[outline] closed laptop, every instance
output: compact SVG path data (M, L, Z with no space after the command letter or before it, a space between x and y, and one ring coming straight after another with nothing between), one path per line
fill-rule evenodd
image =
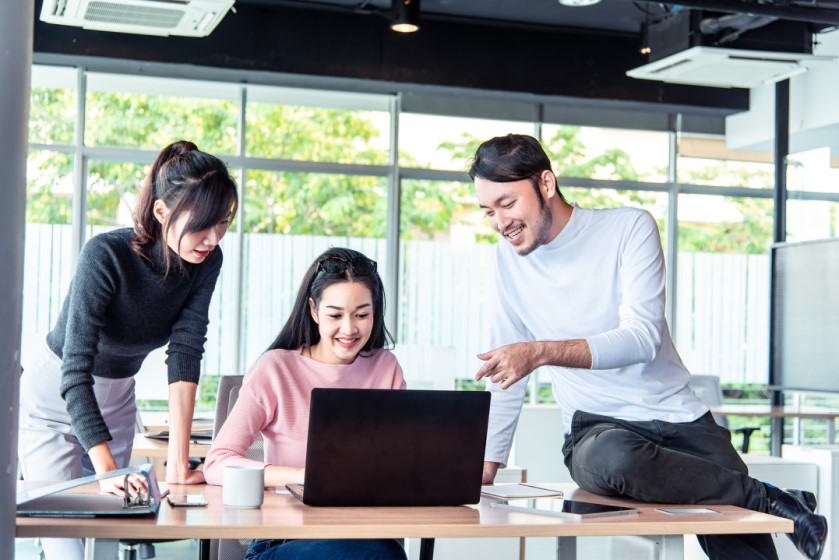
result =
M396 390L364 389L331 389L317 388L312 391L304 485L301 497L299 485L289 485L289 489L306 504L324 506L439 506L477 503L480 499L481 483L490 400L490 394L482 391Z

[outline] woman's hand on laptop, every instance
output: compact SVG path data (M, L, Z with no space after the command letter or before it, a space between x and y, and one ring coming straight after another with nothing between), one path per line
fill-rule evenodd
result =
M498 470L500 466L500 464L496 462L484 461L483 467L482 484L486 485L489 484L493 484Z
M266 487L283 487L287 484L302 484L304 481L304 468L267 465L265 469L265 481L264 483Z

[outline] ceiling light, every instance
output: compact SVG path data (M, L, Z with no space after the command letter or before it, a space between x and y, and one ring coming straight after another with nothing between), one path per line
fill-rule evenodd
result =
M558 0L561 5L569 7L585 7L593 5L598 3L602 0Z
M420 0L392 0L391 9L392 14L390 26L392 30L403 33L411 33L419 30L419 8Z

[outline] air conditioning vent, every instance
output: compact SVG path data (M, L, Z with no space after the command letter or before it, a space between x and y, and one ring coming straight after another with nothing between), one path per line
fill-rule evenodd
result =
M640 67L627 71L627 76L635 78L691 85L731 88L750 88L773 83L806 72L809 67L833 60L834 56L822 56L807 54L744 50L697 46L655 61Z
M84 15L84 20L90 22L109 23L121 25L129 25L141 20L145 25L167 29L176 28L184 16L183 10L166 9L153 6L130 6L113 2L91 1Z
M94 30L166 36L171 35L199 37L206 36L214 29L233 5L233 0L44 0L40 17L42 21Z

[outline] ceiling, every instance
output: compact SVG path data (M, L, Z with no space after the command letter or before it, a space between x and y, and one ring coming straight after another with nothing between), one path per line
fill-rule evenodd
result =
M420 0L421 19L442 19L505 24L516 23L541 26L557 26L637 33L644 18L643 9L655 13L665 11L658 5L635 4L630 0L604 0L598 4L587 7L569 7L561 5L557 0ZM390 0L237 0L237 5L256 4L267 6L295 6L384 15L390 8Z
M519 24L542 27L561 27L600 31L640 34L642 23L647 19L654 20L666 17L675 11L686 8L698 8L721 13L775 14L782 19L817 22L825 26L839 25L839 0L767 0L758 2L741 0L690 0L677 4L666 4L641 0L603 0L591 6L581 7L564 6L556 0L420 0L421 20L443 20L476 23L494 23L502 25ZM295 6L310 9L332 10L385 17L390 9L390 0L237 0L237 5L259 5L268 7Z
M270 82L276 76L314 79L335 81L335 87L350 88L359 83L402 92L433 88L448 92L478 92L482 95L504 95L543 102L566 101L592 106L652 107L654 111L725 115L748 109L748 90L688 86L628 78L625 72L648 62L640 52L642 22L661 20L680 8L633 0L603 0L594 6L573 8L560 5L557 0L421 0L419 33L399 34L389 30L390 0L236 0L235 13L228 13L210 35L202 38L156 37L93 31L35 21L35 62L47 63L82 62L89 67L122 65L134 72L146 72L149 64L174 66L173 75L200 68L226 72L225 80ZM783 5L748 3L737 0L686 0L687 4L713 7L717 16L747 9L758 14L782 16L777 22L743 34L744 38L763 35L763 44L784 36L785 23L822 31L839 24L839 0ZM36 14L42 1L36 0Z

